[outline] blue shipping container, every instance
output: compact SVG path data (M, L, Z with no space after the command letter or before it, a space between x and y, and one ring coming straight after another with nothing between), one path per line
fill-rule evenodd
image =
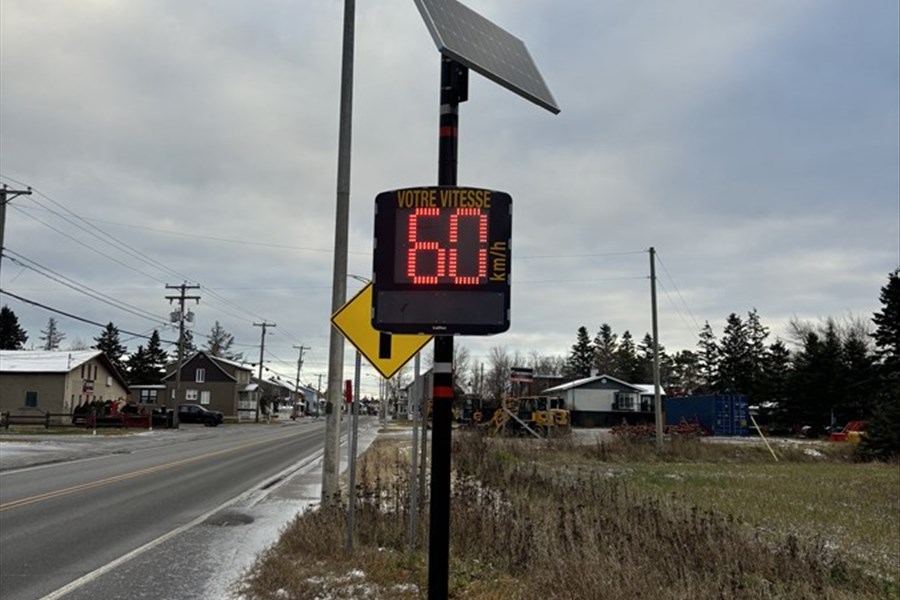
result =
M683 420L689 423L698 422L705 428L715 435L728 436L744 436L749 435L749 417L748 398L744 395L707 395L703 396L673 397L664 399L665 421L667 425L677 425Z

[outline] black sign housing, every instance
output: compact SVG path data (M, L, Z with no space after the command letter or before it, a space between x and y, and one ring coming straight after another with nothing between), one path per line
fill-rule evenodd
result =
M503 332L509 328L510 297L511 197L506 193L478 188L441 186L400 189L384 192L376 196L373 280L373 305L372 324L375 329L392 333L446 335L485 335Z

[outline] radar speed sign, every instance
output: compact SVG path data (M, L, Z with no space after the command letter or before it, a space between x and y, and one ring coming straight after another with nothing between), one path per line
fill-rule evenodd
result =
M401 333L484 335L506 331L509 327L510 287L511 199L506 193L485 189L442 186L400 189L381 193L376 198L372 325L378 330Z

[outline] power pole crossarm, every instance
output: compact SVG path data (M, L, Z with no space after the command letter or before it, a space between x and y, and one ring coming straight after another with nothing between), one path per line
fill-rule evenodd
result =
M6 211L7 204L14 198L21 195L31 195L33 190L29 187L25 190L16 190L8 188L4 183L0 189L0 264L2 264L2 255L4 250Z

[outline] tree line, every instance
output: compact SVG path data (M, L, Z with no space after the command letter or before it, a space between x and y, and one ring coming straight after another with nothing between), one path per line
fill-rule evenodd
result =
M824 427L854 419L870 419L875 425L870 440L886 432L885 445L900 453L900 270L891 273L879 296L882 307L870 321L827 318L817 323L792 320L789 328L793 350L781 339L769 340L769 332L755 308L744 316L731 312L719 337L705 321L694 350L684 349L671 354L659 345L660 380L669 395L728 393L745 394L768 414L775 425ZM459 392L498 399L511 391L510 371L513 366L531 366L537 375L567 381L602 373L630 383L652 383L654 351L650 333L636 343L629 330L619 335L605 322L592 338L584 325L578 329L575 341L567 357L545 355L535 350L527 356L499 347L491 348L486 364L474 365L467 349L458 343L454 352L454 385ZM158 383L171 360L155 330L146 343L129 356L115 325L110 322L90 347L104 351L130 384ZM13 311L4 305L0 311L0 349L23 349L28 338ZM210 332L204 350L216 357L239 360L243 357L232 350L234 339L217 320ZM57 349L65 337L52 317L40 337L43 349ZM402 369L390 384L397 395L408 379L408 369ZM190 330L184 330L186 355L196 350Z

